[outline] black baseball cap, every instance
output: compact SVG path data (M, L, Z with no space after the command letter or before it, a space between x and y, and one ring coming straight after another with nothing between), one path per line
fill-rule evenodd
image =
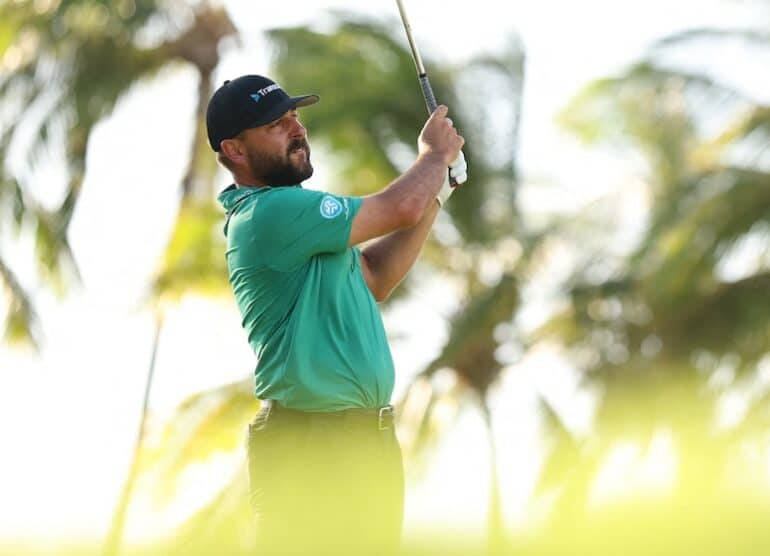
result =
M232 138L244 130L266 124L279 118L292 108L313 104L319 101L320 97L314 94L291 97L273 80L259 75L245 75L232 80L227 80L214 94L208 104L206 118L209 143L213 150L219 152L221 140Z

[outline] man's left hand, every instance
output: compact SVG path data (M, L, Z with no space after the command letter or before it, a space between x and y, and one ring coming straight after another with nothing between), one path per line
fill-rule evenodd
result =
M442 207L456 187L450 186L450 177L454 179L458 187L467 181L467 164L463 153L461 150L458 157L449 167L449 170L441 189L437 197L438 202Z

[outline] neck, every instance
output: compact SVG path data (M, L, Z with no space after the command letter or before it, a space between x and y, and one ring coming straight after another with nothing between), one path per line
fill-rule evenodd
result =
M233 180L237 188L254 187L261 187L269 185L263 181L256 178L249 172L239 171L232 172Z
M231 171L233 182L237 188L247 188L270 187L301 187L301 183L288 184L284 185L277 185L255 177L251 172L240 169L241 170Z
M271 184L261 180L251 177L243 178L245 177L233 175L233 182L237 188L248 188L271 187L271 188L278 187L301 187L300 183L295 184L279 185Z

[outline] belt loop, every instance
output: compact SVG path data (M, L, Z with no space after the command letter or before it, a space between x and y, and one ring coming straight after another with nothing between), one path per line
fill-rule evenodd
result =
M255 430L260 430L265 427L274 410L275 404L274 400L264 399L259 399L260 406L252 424Z
M273 411L275 402L270 399L261 400L261 405L260 410L263 406L265 410L265 420L269 419L269 418Z
M387 430L391 428L393 424L394 418L394 407L391 405L387 405L380 408L378 412L378 430Z

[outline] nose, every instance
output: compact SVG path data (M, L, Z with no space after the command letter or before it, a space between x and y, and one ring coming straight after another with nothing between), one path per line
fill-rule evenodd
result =
M291 131L292 137L305 138L307 134L307 131L298 118L293 118L293 126Z

